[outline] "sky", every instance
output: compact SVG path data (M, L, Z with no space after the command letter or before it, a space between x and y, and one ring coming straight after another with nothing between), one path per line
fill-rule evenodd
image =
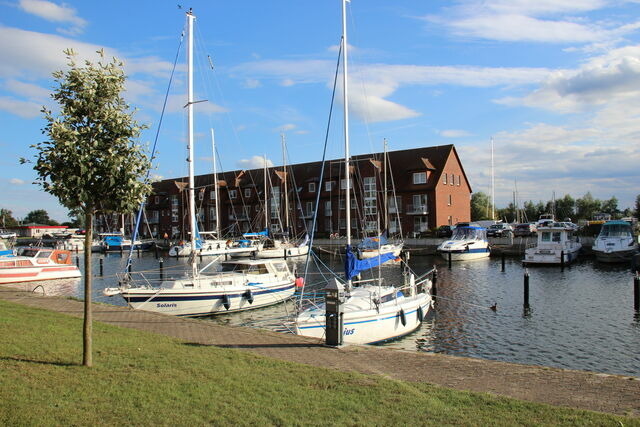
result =
M569 194L576 198L588 193L604 201L616 196L621 209L633 206L640 187L640 0L480 0L476 1L352 0L348 5L350 139L352 155L381 151L386 138L390 151L454 143L473 191L491 194L491 139L494 147L495 205L504 208L517 193L518 201L546 201ZM271 0L169 2L165 1L94 1L0 0L0 208L10 209L18 219L35 209L46 209L54 220L66 221L67 210L33 183L36 175L31 166L19 164L19 157L32 158L37 153L29 146L44 140L41 107L56 109L49 96L55 85L50 73L67 67L63 49L74 48L82 59L97 61L98 48L122 60L128 78L124 95L139 122L149 124L139 143L151 147L158 135L153 177L163 179L186 176L185 50L180 38L188 6L197 17L195 35L195 80L196 104L195 173L205 174L213 171L210 129L214 129L220 169L227 170L260 167L265 155L270 166L283 164L281 134L286 140L287 164L321 160L326 133L328 158L343 157L341 87L337 88L336 108L328 127L332 91L341 33L341 2L337 0L311 1ZM175 58L179 58L163 117L161 113Z

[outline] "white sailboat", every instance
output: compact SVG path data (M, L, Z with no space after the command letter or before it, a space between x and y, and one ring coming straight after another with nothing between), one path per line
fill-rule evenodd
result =
M300 243L293 241L289 239L289 207L288 202L287 179L288 174L286 170L286 149L284 135L281 135L282 140L283 160L283 166L282 179L284 186L284 218L285 222L284 227L285 237L281 239L271 239L268 241L269 245L263 245L256 251L256 258L261 259L286 259L294 257L307 256L309 249L309 243L308 236ZM265 203L265 213L266 211L266 201ZM267 190L265 186L265 195Z
M149 280L142 273L138 273L142 285L135 285L134 280L136 273L122 274L118 288L105 288L105 295L121 295L132 308L180 316L197 316L252 309L282 302L293 296L295 289L295 278L284 261L253 260L224 262L218 265L218 271L209 273L208 269L214 266L215 260L199 271L197 264L197 257L193 256L190 263L190 270L184 277L162 281L159 287L151 286ZM189 153L189 181L188 185L190 226L192 230L196 230L194 174L193 79L193 25L195 18L191 10L187 14L187 28L188 46L187 50L188 86L187 110L188 116L187 136ZM191 233L191 247L196 247L196 233Z
M417 281L413 275L406 276L402 288L383 284L380 278L367 281L351 281L359 272L393 258L391 254L382 255L366 260L357 260L351 248L351 220L350 209L346 209L346 225L347 235L345 271L346 281L345 285L346 299L343 305L344 310L342 338L344 344L362 344L384 342L411 333L419 327L431 305L431 297L429 293L432 282L423 274ZM346 0L342 0L342 15L343 101L345 152L345 192L346 206L350 206L350 190L351 186L350 175L348 94L347 34L346 29ZM301 335L320 338L325 337L326 319L325 304L321 303L310 307L298 313L294 325L294 333Z

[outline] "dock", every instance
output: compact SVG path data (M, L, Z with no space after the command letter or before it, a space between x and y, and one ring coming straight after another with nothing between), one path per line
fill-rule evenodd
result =
M338 348L328 347L316 339L252 328L222 325L202 320L181 318L103 304L93 304L93 320L107 324L165 335L189 343L231 348L285 361L345 371L352 371L410 382L425 382L453 389L485 393L540 403L631 416L640 416L640 378L519 364L373 346L349 346ZM17 304L43 309L82 318L84 302L62 297L49 297L30 292L23 292L0 286L0 299Z

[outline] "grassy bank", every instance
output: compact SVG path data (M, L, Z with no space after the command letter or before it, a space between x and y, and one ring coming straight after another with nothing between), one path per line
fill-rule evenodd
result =
M94 327L94 369L81 367L81 340L82 320L68 316L0 301L0 327L2 342L0 346L0 425L101 425L128 424L191 425L195 424L360 425L416 424L421 425L530 425L534 424L603 425L640 425L639 420L575 410L565 409L472 393L457 392L433 386L395 381L369 376L339 372L278 361L234 350L187 344L162 336L96 323Z

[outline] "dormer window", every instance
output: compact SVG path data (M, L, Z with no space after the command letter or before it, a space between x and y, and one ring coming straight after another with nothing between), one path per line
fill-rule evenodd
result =
M413 184L425 184L427 180L426 177L426 172L416 172L418 173L413 173Z

